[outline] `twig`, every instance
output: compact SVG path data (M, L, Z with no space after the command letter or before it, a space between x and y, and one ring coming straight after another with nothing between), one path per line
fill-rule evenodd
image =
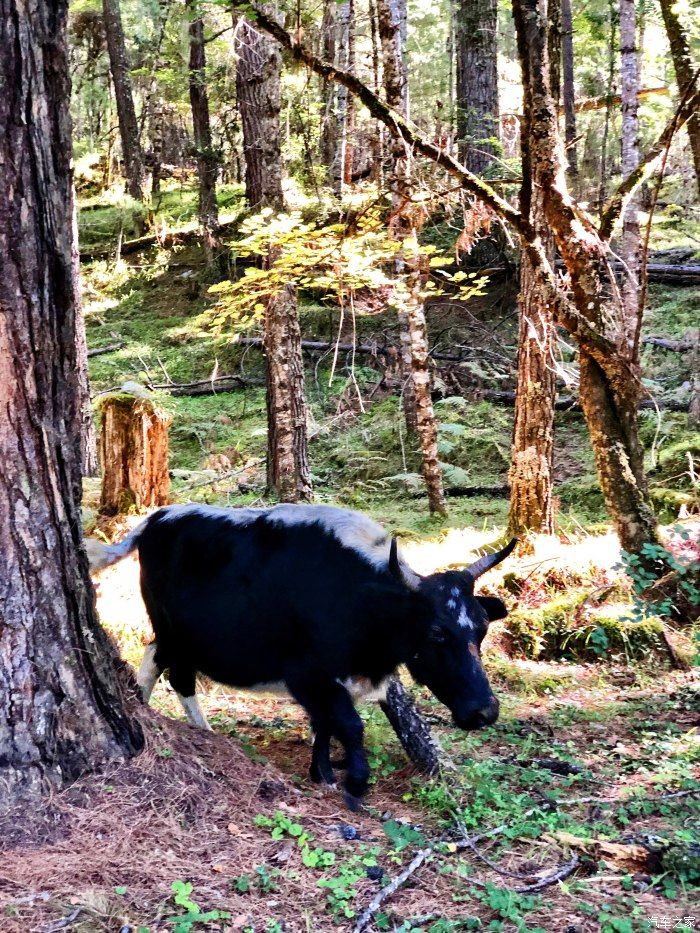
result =
M78 907L66 917L61 920L51 924L49 927L45 928L44 933L54 933L57 931L64 929L72 924L78 917L82 911L82 907Z
M89 358L103 354L109 353L120 349L125 346L123 340L118 342L100 347L92 348L87 351L87 355Z
M574 872L579 863L579 856L574 853L570 861L561 866L535 882L531 884L512 889L516 893L527 893L537 891L557 882L564 880Z
M408 866L387 885L381 889L357 920L353 933L362 933L368 927L374 916L384 902L396 892L424 863L433 853L433 845L418 851Z

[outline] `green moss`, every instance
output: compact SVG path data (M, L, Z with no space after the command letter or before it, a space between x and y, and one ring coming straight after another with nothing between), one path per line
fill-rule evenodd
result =
M564 659L584 661L607 660L622 654L627 660L644 659L651 651L665 653L662 638L663 629L660 620L653 618L638 622L619 616L607 616L601 613L591 615L583 610L588 594L579 592L560 595L537 609L516 610L507 618L506 629L510 636L513 650L529 658L540 660Z

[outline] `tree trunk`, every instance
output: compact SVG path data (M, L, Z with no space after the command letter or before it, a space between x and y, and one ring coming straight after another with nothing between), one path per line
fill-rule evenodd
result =
M204 24L202 18L196 17L189 23L189 93L191 106L198 173L198 209L199 221L202 228L206 259L209 266L214 266L217 261L221 248L217 233L219 221L216 194L216 185L218 170L218 159L213 149L206 77L206 65L204 31ZM193 16L193 0L187 0L188 12Z
M556 339L553 310L527 250L522 252L520 266L518 376L512 446L512 460L509 473L510 487L509 534L513 536L532 531L545 534L554 533L553 482L554 420L555 404L555 355ZM529 217L550 263L554 265L555 251L553 238L545 217L542 184L538 164L530 155L537 142L531 138L532 126L527 114L521 125L521 147L523 170L520 204L523 214ZM559 3L550 0L547 11L548 27L547 45L551 63L549 81L553 103L558 107L560 92L560 66L561 32Z
M100 512L110 515L124 513L135 507L139 509L167 505L169 497L170 484L168 466L168 429L172 419L147 398L121 393L102 397L100 405L101 417L100 451L103 473Z
M615 54L616 34L615 9L613 0L609 0L608 8L609 28L608 57L608 79L606 91L606 102L600 160L598 198L599 204L602 210L607 194L608 168L608 143L615 92L615 70L616 58Z
M103 16L118 118L128 192L131 197L139 201L143 201L143 157L139 140L139 134L133 98L129 63L121 17L119 0L103 0Z
M304 375L300 332L298 316L296 286L288 283L281 292L269 299L264 319L265 333L268 433L267 474L268 488L277 491L281 501L288 502L311 501L313 495L308 455L307 413L304 389Z
M688 333L688 338L692 347L690 354L690 404L688 422L689 427L694 428L700 428L700 328L693 328Z
M497 57L498 9L496 0L458 0L456 41L457 51L456 78L457 126L460 160L474 174L483 175L492 163L499 146L492 141L499 137L499 110Z
M72 251L73 243L70 160L69 78L66 35L67 3L56 0L27 6L12 0L0 0L3 43L0 59L0 215L3 219L0 237L0 380L4 389L0 413L0 577L2 620L0 627L0 806L25 794L37 794L72 781L86 771L137 752L143 742L139 727L128 719L117 673L117 658L98 622L82 541L80 511L80 443L82 412Z
M548 70L543 11L539 0L512 0L523 77L525 118L532 127L530 161L539 168L545 215L571 279L571 298L576 309L573 316L561 305L558 310L562 323L578 338L580 354L580 400L592 442L600 484L623 549L639 554L644 544L658 541L658 527L649 502L644 474L637 418L640 379L637 364L630 358L619 307L609 298L612 288L605 246L589 217L576 209L566 187L563 150L557 130L557 116L548 85ZM536 242L525 242L536 266L542 267L542 254Z
M696 68L691 55L688 37L678 16L675 0L660 0L661 10L668 39L670 46L679 92L682 97L691 84L695 74ZM687 122L686 126L691 148L699 194L700 192L700 113L695 113Z
M621 142L622 176L625 180L638 165L640 158L638 109L639 69L637 55L636 0L620 0L619 12L620 30L622 135ZM638 205L638 197L634 196L628 202L624 212L620 256L625 267L621 282L621 295L624 311L625 327L631 360L637 354L641 312L639 290L641 255L641 246Z
M409 693L397 676L391 679L387 689L386 698L380 705L412 763L423 772L427 774L437 774L440 766L440 749L432 736L428 725L418 712Z
M242 121L246 196L251 207L257 209L268 206L278 211L283 208L279 114L280 101L281 56L275 43L267 39L244 18L237 25L238 57L236 82L238 105Z
M97 444L90 394L87 345L82 303L80 256L78 236L78 224L77 199L74 186L71 190L72 246L72 266L75 295L76 337L76 361L81 403L81 431L80 436L81 470L83 476L92 477L98 473Z
M576 145L576 117L574 71L573 30L571 0L561 0L562 48L562 83L565 125L565 133L566 153L568 164L568 172L572 177L578 175L578 165Z
M337 140L336 153L333 163L333 173L334 189L337 196L342 196L348 179L348 164L352 164L352 141L350 134L354 121L355 102L345 87L338 87L337 92ZM353 57L354 53L354 0L346 0L339 6L337 24L337 57L339 66L350 73L354 73Z
M333 171L336 163L339 132L337 106L337 85L329 79L321 79L321 94L322 104L319 149L321 161L326 168L329 181L333 181ZM338 26L337 19L338 5L336 0L326 0L321 27L322 41L322 53L325 60L337 64L337 32Z

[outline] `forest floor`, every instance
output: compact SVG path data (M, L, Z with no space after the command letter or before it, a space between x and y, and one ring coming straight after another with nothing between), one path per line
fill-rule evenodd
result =
M205 734L185 724L169 687L158 685L152 710L136 709L145 726L146 750L133 761L79 781L41 809L0 820L5 852L0 869L1 931L176 930L350 930L382 887L426 848L425 860L376 912L368 929L446 931L472 929L622 933L700 925L700 682L696 669L675 669L697 654L692 633L635 617L629 582L617 569L620 553L606 520L582 417L573 410L556 414L558 537L532 540L532 552L484 578L484 592L501 593L512 613L493 627L486 642L486 663L503 708L498 724L475 734L457 732L442 707L425 692L416 698L451 762L439 779L415 774L378 708L362 708L374 778L366 809L355 815L344 809L339 792L314 786L306 777L310 750L304 715L291 702L203 685L203 705L216 731ZM447 520L431 519L420 484L418 452L406 438L398 398L383 388L378 359L344 357L331 377L329 354L308 356L307 392L311 413L310 458L317 498L368 512L399 534L409 561L421 572L465 564L477 548L503 535L512 411L483 399L484 390L514 388L516 327L514 282L506 277L490 281L485 295L466 305L444 300L427 309L432 347L461 350L464 360L436 371L441 462L451 495ZM186 383L226 374L240 375L246 384L234 391L194 397L159 394L174 418L170 436L174 499L237 505L263 501L266 420L261 352L213 332L205 314L213 303L198 248L185 244L90 262L83 269L89 347L120 346L90 359L93 392L100 393L129 381L152 384ZM671 545L684 560L699 559L698 479L700 439L682 412L641 412L652 493ZM138 590L136 561L128 558L98 578L99 612L125 660L137 665L150 634ZM700 289L652 286L644 332L676 338L696 322ZM82 246L98 250L139 232L133 207L95 199L81 213ZM662 402L686 398L687 359L647 346L644 378L651 394ZM338 312L309 299L300 308L304 338L337 339ZM359 341L394 342L394 321L368 300L356 320ZM191 221L195 202L191 190L166 191L158 221L161 231ZM655 229L655 248L691 244L700 228L669 216ZM88 480L84 504L86 528L118 536L137 516L108 523L97 519L98 481ZM563 346L560 374L575 384L575 365ZM223 192L231 217L241 212L239 189Z

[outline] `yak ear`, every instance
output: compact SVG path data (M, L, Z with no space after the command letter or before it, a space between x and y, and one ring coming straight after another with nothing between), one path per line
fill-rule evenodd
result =
M496 597L478 596L477 599L487 613L490 622L507 617L508 613L507 607L503 601Z

